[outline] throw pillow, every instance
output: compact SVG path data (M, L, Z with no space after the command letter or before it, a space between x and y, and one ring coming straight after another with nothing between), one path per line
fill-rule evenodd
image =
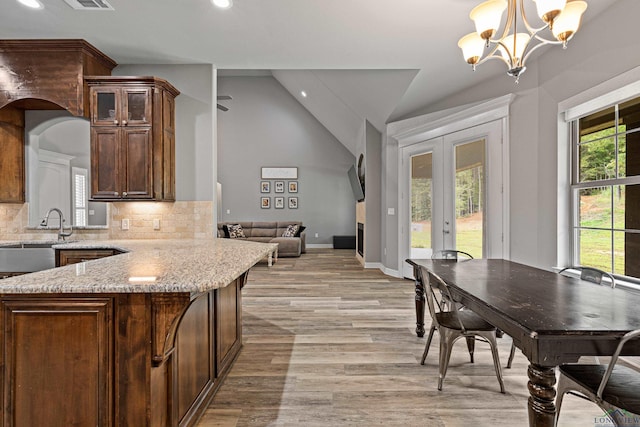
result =
M228 229L230 238L244 238L246 237L240 224L235 224L233 225L228 225Z
M295 237L299 227L298 225L292 224L293 225L288 225L287 228L282 235L282 237Z
M300 237L301 234L306 228L307 227L300 225L295 235L295 237Z
M225 238L230 238L230 235L229 230L227 225L226 224L222 226L222 228L224 235Z

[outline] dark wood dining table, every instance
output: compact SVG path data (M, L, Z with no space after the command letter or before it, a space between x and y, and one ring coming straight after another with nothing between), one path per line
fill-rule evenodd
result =
M503 259L439 260L408 259L407 262L413 266L416 279L416 293L415 297L417 321L416 334L424 337L425 291L421 270L425 269L437 275L449 285L453 299L476 313L513 338L515 344L529 360L528 375L528 413L530 426L554 427L557 414L555 404L555 367L562 364L576 362L582 356L607 356L613 354L620 338L627 332L640 328L640 294L619 288L615 289ZM636 341L625 346L624 355L640 355L640 342Z

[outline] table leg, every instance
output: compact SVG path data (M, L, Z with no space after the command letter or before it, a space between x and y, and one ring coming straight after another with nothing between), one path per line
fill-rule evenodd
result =
M530 395L528 402L529 427L555 427L556 409L554 402L556 393L554 386L556 381L554 368L545 367L531 363L528 368L528 376L529 378L528 387Z
M424 285L420 279L415 279L415 290L416 324L416 333L418 337L424 337L425 331L424 327L425 305L425 298Z
M268 267L271 267L273 263L273 252L269 252L268 257Z

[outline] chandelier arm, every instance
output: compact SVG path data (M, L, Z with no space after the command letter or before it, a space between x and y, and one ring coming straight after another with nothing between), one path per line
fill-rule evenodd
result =
M507 66L507 67L512 68L510 62L500 55L498 54L491 54L493 55L489 55L485 56L482 60L475 64L477 66L482 64L486 62L491 59L498 59L503 61Z
M550 43L539 43L530 49L523 57L521 61L521 64L524 66L525 63L528 58L534 51L543 46Z
M544 30L548 28L549 28L549 24L547 23L541 27L537 28L533 27L529 22L526 16L526 12L524 6L524 0L520 0L520 9L523 22L527 30L531 36L531 37L535 37L535 35Z
M517 5L516 0L508 0L508 9L507 18L502 34L498 39L493 39L489 41L496 43L508 36L509 33L514 22L515 22L517 9L516 5Z
M533 37L544 44L561 45L564 43L562 41L554 40L547 39L537 34L534 34ZM566 41L570 40L571 37L573 37L573 34L572 36Z

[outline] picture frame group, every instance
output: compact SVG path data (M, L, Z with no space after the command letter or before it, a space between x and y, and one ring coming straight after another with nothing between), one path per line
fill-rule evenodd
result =
M282 194L286 193L293 194L298 194L298 180L293 181L277 180L272 182L267 180L260 180L260 194L270 194L272 190L276 194ZM273 207L276 209L298 209L298 196L293 196L287 197L283 196L279 196L273 197ZM265 196L260 197L260 206L263 210L272 208L271 197Z

